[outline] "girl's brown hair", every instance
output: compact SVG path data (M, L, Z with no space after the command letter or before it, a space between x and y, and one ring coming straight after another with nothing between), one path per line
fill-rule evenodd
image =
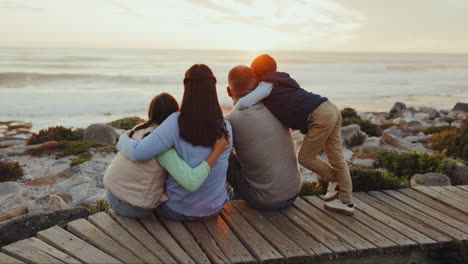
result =
M228 137L228 133L217 95L216 86L216 79L213 73L209 67L203 64L195 64L186 71L184 82L184 94L181 107L180 114L178 121L180 134L181 138L195 146L201 146L210 147L214 145L216 140L224 136Z
M154 124L159 125L169 116L173 113L179 111L179 105L176 99L171 95L167 93L161 93L153 98L149 106L148 113L148 121L135 128L129 135L131 138L136 130L144 129Z

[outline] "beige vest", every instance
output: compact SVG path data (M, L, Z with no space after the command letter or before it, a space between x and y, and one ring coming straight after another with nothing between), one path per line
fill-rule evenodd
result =
M267 205L285 201L290 199L299 193L301 186L301 175L298 168L297 158L293 138L290 130L286 128L277 120L263 104L260 103L241 111L234 111L230 114L229 119L233 128L234 143L234 147L240 162L243 174L257 202Z
M109 165L104 175L103 182L106 188L115 196L122 201L134 206L146 209L151 209L155 208L161 203L168 199L165 193L165 183L167 176L167 172L153 159L143 162L137 162L129 160L119 152ZM132 139L142 139L143 135L154 130L157 126L151 126L148 128L135 131Z

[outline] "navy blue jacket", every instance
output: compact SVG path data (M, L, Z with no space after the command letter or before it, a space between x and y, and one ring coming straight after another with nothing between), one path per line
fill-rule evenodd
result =
M327 98L307 91L301 88L299 84L286 73L280 72L274 72L263 75L261 82L262 81L273 83L273 87L269 96L262 100L264 104L275 117L286 127L293 129L299 129L304 134L307 132L308 118L311 112L315 110L319 105L328 100Z

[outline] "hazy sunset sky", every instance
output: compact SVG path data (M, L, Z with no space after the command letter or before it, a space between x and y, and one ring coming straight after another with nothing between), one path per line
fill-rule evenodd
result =
M468 0L268 0L112 0L0 0L0 47L71 47L110 48L205 49L288 50L366 51L420 52L468 52Z

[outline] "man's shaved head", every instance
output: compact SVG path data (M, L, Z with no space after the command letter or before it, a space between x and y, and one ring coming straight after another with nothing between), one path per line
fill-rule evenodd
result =
M235 67L229 72L228 79L230 95L234 99L238 99L246 95L255 89L257 82L255 73L252 69L247 66L241 65Z

